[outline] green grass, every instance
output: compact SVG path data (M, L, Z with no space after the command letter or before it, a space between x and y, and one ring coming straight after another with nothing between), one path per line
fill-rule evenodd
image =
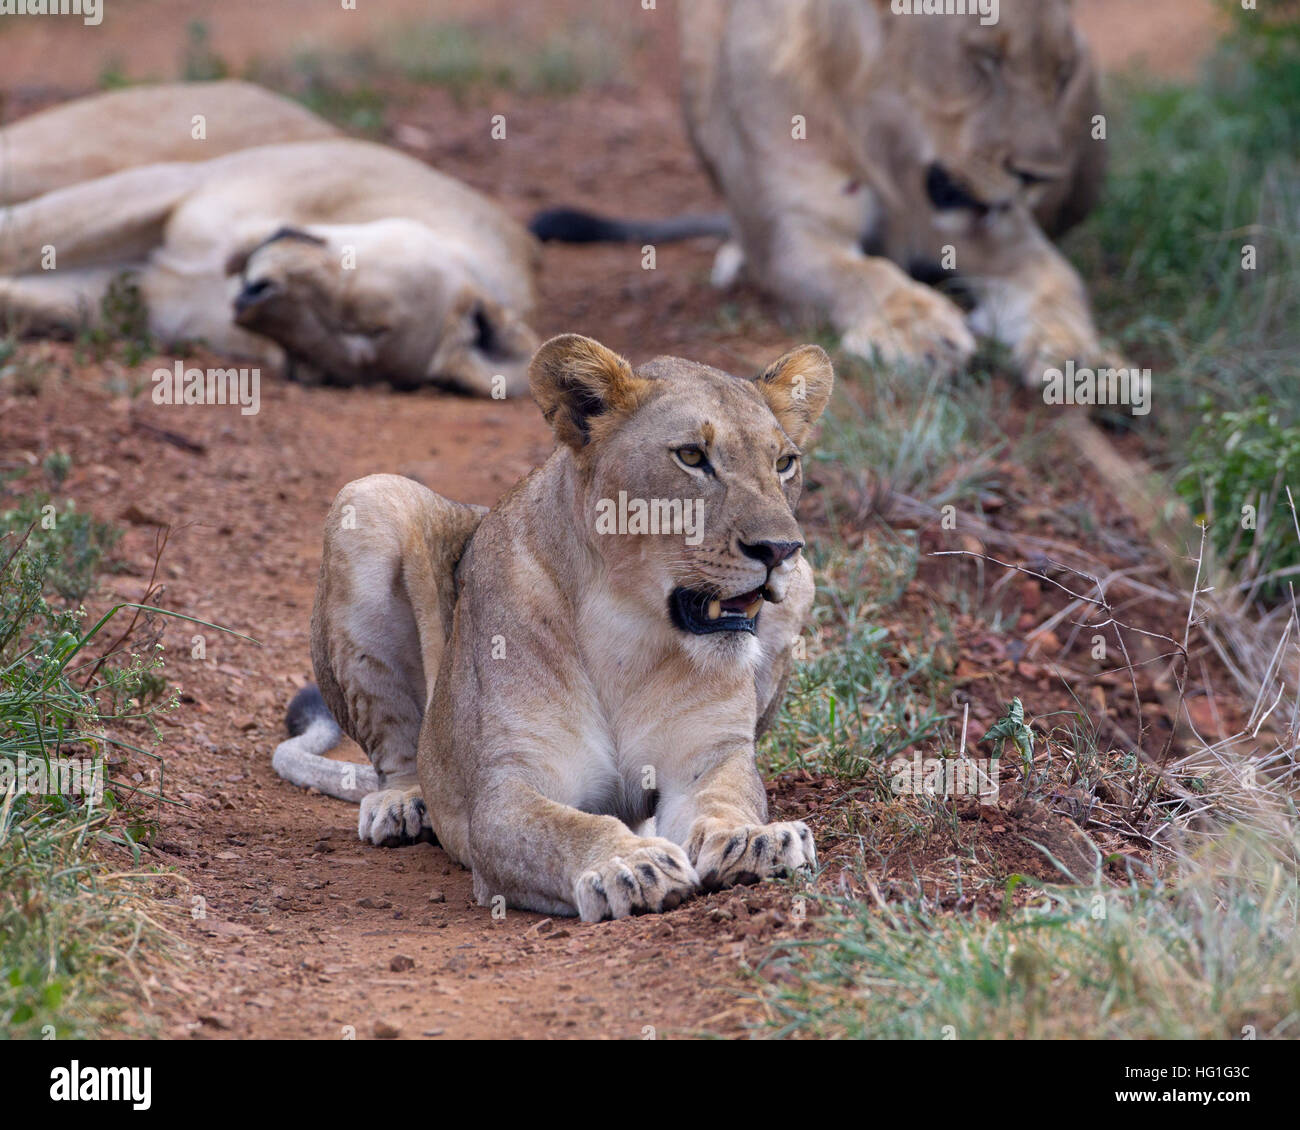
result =
M758 970L759 991L769 1007L772 1035L825 1038L986 1039L1066 1038L1131 1039L1300 1038L1300 948L1295 944L1300 904L1299 842L1293 826L1268 842L1243 834L1230 835L1169 880L1134 879L1124 886L1045 887L1016 875L1007 880L1008 900L1017 887L1035 888L1030 903L994 919L939 911L922 897L882 907L866 901L826 899L815 936L783 945Z
M303 52L286 61L264 60L249 67L244 76L299 100L312 111L353 133L382 136L393 97L393 79L449 90L461 102L490 91L507 90L518 94L557 97L610 82L619 73L620 61L638 43L635 34L627 32L625 24L598 27L590 21L570 23L547 32L540 40L490 24L433 20L411 23L377 35L363 46L349 49ZM206 37L200 33L191 43L183 68L186 77L203 77L222 65L206 48Z
M821 552L813 564L820 583L813 623L805 630L804 638L823 637L796 660L782 710L760 749L760 759L768 773L799 767L854 780L887 781L887 760L937 733L947 716L943 706L948 680L936 655L942 642L922 646L898 637L879 621L896 604L915 572L916 548L908 538L847 551Z
M1237 10L1237 32L1219 48L1196 83L1149 85L1128 81L1110 91L1108 110L1111 168L1102 203L1082 229L1070 237L1066 248L1088 280L1102 327L1132 356L1153 369L1154 415L1168 446L1165 464L1176 469L1188 458L1190 426L1207 397L1219 410L1244 408L1261 395L1277 401L1284 426L1300 420L1300 177L1300 24L1267 25L1262 13L1248 13ZM1256 270L1243 270L1243 248L1255 247Z
M307 52L295 56L290 74L284 76L274 73L249 75L254 79L279 88L299 101L316 114L353 133L375 136L383 133L388 107L388 98L374 87L370 77L372 69L369 55L364 53L338 58L329 57L318 52Z
M894 371L841 355L835 361L840 387L833 411L827 416L814 464L834 464L839 475L847 476L853 494L864 497L881 488L914 498L935 509L950 504L972 512L978 508L980 494L993 477L993 457L1004 450L1008 439L998 424L1008 411L1008 390L989 381L985 371L956 383L939 375Z
M406 29L383 49L384 61L413 81L446 88L461 96L477 88L495 88L548 96L571 94L582 88L607 82L618 72L619 49L604 32L585 20L551 30L536 43L523 35L485 25L448 22L417 25Z
M113 530L39 494L27 494L0 513L0 777L11 790L0 789L0 1034L22 1038L94 1036L128 1000L140 959L157 951L161 933L151 914L138 847L154 833L159 793L146 786L121 785L116 772L128 762L160 764L155 753L123 734L137 735L166 693L156 651L138 655L125 640L103 664L97 659L120 626L121 608L88 626L79 603L93 588L94 574L116 537ZM30 778L58 765L61 758L103 767L102 797L64 790L21 792L16 788L20 768ZM57 481L66 469L55 459L50 476Z
M1271 605L1287 599L1288 577L1268 577L1300 566L1300 549L1286 488L1300 496L1300 426L1282 423L1294 405L1263 396L1254 404L1242 410L1225 411L1207 402L1189 443L1188 461L1178 477L1176 485L1193 514L1206 523L1218 564L1256 582L1254 592Z

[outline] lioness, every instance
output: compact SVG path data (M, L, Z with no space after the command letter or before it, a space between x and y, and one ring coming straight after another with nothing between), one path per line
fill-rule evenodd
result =
M289 366L299 378L346 385L386 380L402 388L434 383L501 398L527 391L527 363L538 341L524 320L531 309L538 248L526 231L480 194L410 157L376 144L338 137L323 122L324 137L235 148L250 101L276 107L284 100L238 83L199 87L155 87L61 107L38 116L40 130L17 123L0 136L0 183L11 182L13 194L41 191L0 211L0 318L32 333L67 333L96 318L114 280L131 275L147 306L150 332L165 342L202 340L217 352ZM315 133L317 120L287 102L269 117L247 119L248 137L260 139L280 128L288 135ZM115 156L118 171L61 187L60 158L72 168L100 169ZM194 160L204 149L186 110L203 115L213 141L210 160ZM115 155L105 155L103 135L121 139ZM120 112L139 115L129 129L116 120Z
M714 281L725 286L742 271L784 301L831 320L849 351L895 363L930 361L956 367L969 358L981 333L1007 343L1026 382L1039 383L1043 368L1072 358L1093 363L1104 360L1081 279L1049 239L1083 218L1096 200L1105 167L1105 142L1094 139L1094 115L1099 112L1096 73L1087 47L1072 21L1070 0L1001 0L997 23L985 25L971 0L972 15L920 14L923 4L890 0L694 0L680 7L686 119L695 148L727 202L732 240L718 253ZM664 224L621 224L565 211L539 215L532 230L544 238L658 240L717 231L707 217ZM929 285L951 277L961 279L975 304L971 315Z
M128 87L78 99L26 116L0 129L0 204L17 203L56 189L136 166L161 162L206 160L240 149L278 142L323 139L340 135L334 127L304 107L253 84L235 80Z
M813 839L803 822L767 823L766 797L755 763L755 741L778 709L798 634L813 602L813 580L793 511L802 485L800 451L832 391L832 365L816 345L789 352L751 382L677 358L659 357L638 369L591 339L567 334L544 344L530 365L531 390L559 440L552 456L489 511L449 501L406 478L378 474L346 485L330 510L312 625L312 658L321 691L301 691L289 708L291 738L276 749L272 766L289 781L361 801L359 837L381 845L431 838L472 871L476 898L590 921L670 908L700 887L712 889L816 863ZM656 533L608 526L611 507L629 511L640 501L682 516ZM338 740L340 726L368 752L374 774L318 756Z

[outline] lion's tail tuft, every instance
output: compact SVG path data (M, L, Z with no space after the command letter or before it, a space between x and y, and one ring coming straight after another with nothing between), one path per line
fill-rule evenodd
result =
M378 779L372 766L334 760L321 756L339 744L342 733L316 685L310 683L295 694L286 711L286 722L289 738L277 746L272 758L272 768L279 776L295 785L313 788L335 798L356 802L378 789Z

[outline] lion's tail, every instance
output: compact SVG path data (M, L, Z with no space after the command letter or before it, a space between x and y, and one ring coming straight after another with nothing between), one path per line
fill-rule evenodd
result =
M272 757L272 768L279 776L295 785L313 788L329 796L358 803L366 795L378 789L378 779L372 766L334 760L321 756L337 745L343 735L315 683L309 684L295 694L286 711L286 722L289 738L278 745Z
M605 217L575 209L557 208L543 211L534 216L529 225L530 230L539 240L573 243L608 242L661 243L704 237L729 238L731 231L730 221L726 213L684 215L661 220L624 220Z

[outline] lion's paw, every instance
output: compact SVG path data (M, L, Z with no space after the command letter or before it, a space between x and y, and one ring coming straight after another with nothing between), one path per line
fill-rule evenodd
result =
M976 341L967 324L964 312L948 298L924 285L909 282L900 284L884 298L877 310L854 325L842 337L842 347L851 353L892 366L936 366L946 372L957 371L967 363L976 351Z
M361 801L358 828L359 840L383 847L396 847L419 842L436 842L419 785L402 788L383 789L367 794Z
M1072 361L1076 369L1128 368L1127 363L1102 345L1090 319L1084 316L1076 319L1048 317L1035 324L1016 346L1015 354L1023 385L1028 388L1043 389L1052 370L1062 370Z
M665 839L653 838L623 855L618 855L579 876L575 884L575 899L581 919L591 922L649 912L671 910L698 890L699 879L686 854L679 846Z
M746 826L709 832L701 842L695 863L704 889L711 891L735 885L753 883L765 878L787 875L802 867L816 867L816 852L812 834L805 822L796 821Z

